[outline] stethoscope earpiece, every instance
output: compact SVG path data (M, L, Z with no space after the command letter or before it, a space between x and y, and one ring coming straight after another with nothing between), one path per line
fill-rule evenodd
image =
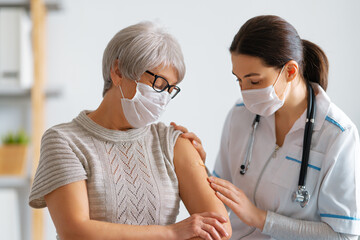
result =
M246 153L244 163L241 165L240 170L240 174L243 175L245 174L250 165L250 164L252 157L252 153L254 140L255 136L255 132L260 120L260 115L256 115L252 125L252 130L248 144L247 152Z
M244 164L240 166L240 174L243 175L245 174L246 170L245 169L245 165Z

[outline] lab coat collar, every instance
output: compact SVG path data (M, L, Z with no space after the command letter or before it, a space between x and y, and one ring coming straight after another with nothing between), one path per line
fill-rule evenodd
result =
M330 99L326 93L319 84L315 83L311 83L312 86L316 93L316 105L315 122L313 130L315 131L319 131L323 125L329 110L330 104L331 103ZM304 129L305 127L307 110L305 110L303 114L300 117L294 124L292 128L289 132L289 133L294 132L300 129Z
M315 131L319 131L324 123L325 120L329 110L330 104L331 103L330 99L326 93L319 84L315 83L311 83L312 86L316 93L317 93L316 98L316 109L315 122L313 130ZM289 134L296 131L300 129L304 129L305 128L306 118L306 109L304 112L295 122L288 134ZM270 116L265 118L267 123L273 128L274 135L275 133L275 113Z
M329 97L324 90L320 85L316 83L312 83L312 85L315 90L318 94L316 96L316 105L317 109L315 118L314 131L319 131L322 127L328 114L330 107L331 101Z

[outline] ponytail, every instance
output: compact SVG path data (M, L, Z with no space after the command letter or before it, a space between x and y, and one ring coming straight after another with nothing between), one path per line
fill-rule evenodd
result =
M308 81L317 83L326 91L328 83L328 75L329 65L328 60L325 54L321 48L315 44L311 42L306 40L302 40L303 50L303 71L302 73L304 78Z
M299 64L301 74L304 80L317 83L326 91L328 83L328 73L329 65L327 57L321 48L315 44L309 41L301 39L293 26L280 17L272 15L262 15L250 19L243 25L235 36L230 47L230 53L243 54L261 58L267 66L282 68L288 61L293 60Z

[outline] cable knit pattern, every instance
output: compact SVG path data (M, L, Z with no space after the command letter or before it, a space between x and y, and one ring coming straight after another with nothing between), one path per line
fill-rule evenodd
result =
M124 224L141 225L166 225L174 223L179 210L179 199L178 183L173 163L173 150L177 138L181 133L170 126L166 126L162 123L153 124L143 128L121 131L106 129L95 123L87 115L88 111L83 111L71 122L55 126L46 131L42 139L41 155L39 164L31 191L29 202L30 206L37 208L47 207L43 197L57 188L76 181L86 180L89 202L90 219Z
M104 147L108 155L108 159L115 186L118 201L117 210L117 215L118 221L126 224L141 225L146 225L157 224L156 220L157 212L160 208L159 203L159 194L155 186L156 184L149 171L144 149L140 141L137 141L129 143L125 142L117 145L113 143L104 142Z

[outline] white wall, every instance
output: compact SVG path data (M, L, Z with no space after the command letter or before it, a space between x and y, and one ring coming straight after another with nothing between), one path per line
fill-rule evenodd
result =
M180 85L182 92L170 103L167 111L161 120L167 123L174 121L187 127L202 139L208 155L207 165L212 169L217 152L223 122L228 111L241 92L231 73L231 64L228 49L234 35L246 20L259 14L273 14L281 16L294 25L302 38L310 40L321 46L326 52L330 62L330 78L328 92L333 101L347 113L360 129L360 112L356 104L360 102L359 92L360 84L358 71L360 64L359 56L360 52L360 2L356 0L349 1L327 0L308 0L298 1L276 0L271 1L263 0L242 1L238 0L219 1L211 0L189 0L175 1L157 0L153 1L139 0L126 1L106 0L63 0L63 11L51 13L48 18L48 83L52 85L60 85L64 87L64 93L61 99L50 100L47 105L47 127L72 120L82 109L94 109L100 104L103 83L101 69L102 53L107 43L116 32L125 27L143 20L160 20L181 43L187 66L187 73L184 80ZM54 229L49 219L47 230L47 239L54 239ZM187 216L186 210L182 208L179 219Z

